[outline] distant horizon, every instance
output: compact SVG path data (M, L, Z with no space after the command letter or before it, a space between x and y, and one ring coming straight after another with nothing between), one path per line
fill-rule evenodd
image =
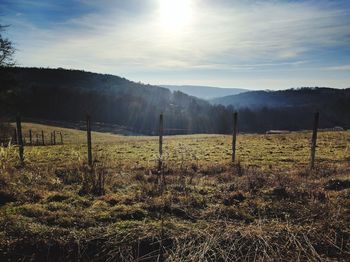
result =
M251 87L233 86L221 86L217 85L195 84L177 84L161 83L157 84L144 82L144 81L136 79L131 79L125 76L119 74L104 72L99 72L78 68L67 68L59 67L37 66L30 66L16 65L14 66L20 68L53 69L59 69L68 70L83 71L88 73L92 73L110 75L118 77L124 78L133 82L137 83L141 83L146 85L159 86L167 86L165 85L174 86L192 86L201 87L199 86L215 88L230 89L230 88L237 89L245 89L248 91L273 91L293 89L302 88L326 88L341 89L345 89L350 88L350 84L348 87L343 87L321 86L308 86L304 85L298 86L293 86L289 87L272 89L266 88Z
M228 88L247 89L247 91L274 91L291 89L296 88L301 88L305 87L312 88L317 88L315 87L324 88L345 89L350 88L350 84L344 87L324 86L312 85L288 86L290 87L272 88L249 87L243 86L225 86L213 84L207 85L209 84L189 84L185 81L184 84L180 84L177 82L173 83L152 83L146 82L142 80L136 79L132 79L123 75L117 74L119 73L101 72L93 71L85 69L79 68L52 67L46 66L30 66L16 65L16 67L27 68L34 68L55 69L74 70L87 72L99 74L111 75L119 77L124 78L133 82L137 83L141 83L147 85L160 86L164 85L179 86L200 86L216 88L224 88L224 89Z
M81 0L44 1L34 0L1 0L0 5L0 24L10 25L3 34L14 42L16 50L15 58L19 65L30 67L42 67L83 68L87 71L121 75L128 79L158 85L163 84L220 86L224 88L231 87L267 89L285 89L302 86L327 86L335 88L348 88L350 81L350 2L346 0L265 0L230 1L224 0L211 1L207 0L131 0L125 1L121 0L100 2Z

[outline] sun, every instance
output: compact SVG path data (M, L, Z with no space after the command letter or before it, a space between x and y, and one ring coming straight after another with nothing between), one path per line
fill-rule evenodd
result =
M160 23L162 27L166 30L180 30L189 24L192 16L191 3L190 5L191 0L159 0L159 11Z

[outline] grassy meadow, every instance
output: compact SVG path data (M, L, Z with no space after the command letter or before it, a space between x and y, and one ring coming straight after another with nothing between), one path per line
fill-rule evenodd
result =
M33 141L36 142L36 134L45 131L47 144L52 130L63 132L64 145L25 146L25 165L20 167L16 146L0 147L0 260L99 261L295 261L348 261L350 257L350 132L319 132L316 156L316 169L311 172L308 168L311 132L295 132L277 135L251 134L240 134L237 139L237 163L231 164L231 135L185 135L164 137L164 168L160 173L157 169L158 157L158 137L124 136L92 132L94 166L92 170L87 167L86 133L82 131L29 123L23 123L23 133L28 142L29 128L33 133Z

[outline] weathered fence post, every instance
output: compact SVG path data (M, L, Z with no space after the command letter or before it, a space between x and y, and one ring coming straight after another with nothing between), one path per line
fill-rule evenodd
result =
M17 130L18 129L14 128L13 140L13 144L16 145L18 143L17 134Z
M29 133L29 141L31 147L33 143L32 142L32 131L30 128Z
M163 113L161 113L159 117L159 152L158 169L160 182L159 180L157 181L161 183L160 184L160 191L162 195L163 201L163 207L160 215L161 217L160 237L159 250L158 262L163 262L164 260L164 249L163 245L164 233L164 220L165 206L165 202L163 197L163 193L165 184L165 180L163 166L163 134L164 130L163 121Z
M24 148L22 136L21 119L19 115L17 115L16 120L17 132L17 136L19 152L19 156L21 164L22 166L24 163Z
M52 146L53 144L53 135L51 131L50 133L50 142Z
M45 144L44 133L43 129L41 132L42 143L43 147Z
M63 136L61 131L59 132L60 136L60 140L62 146L63 144Z
M53 144L56 145L56 132L54 129L53 134Z
M237 113L236 111L233 115L233 128L232 145L232 160L233 164L235 162L236 154L236 145L237 129Z
M316 112L314 116L314 120L313 131L311 145L311 152L310 165L310 169L314 169L315 163L315 158L317 142L317 134L319 122L319 112Z
M36 133L36 145L39 145L39 135L40 134Z
M87 137L88 154L88 164L91 169L92 166L92 156L91 139L91 119L90 115L87 115L86 118Z
M158 169L160 172L162 168L163 152L163 121L163 115L161 112L159 119L159 158L158 165Z

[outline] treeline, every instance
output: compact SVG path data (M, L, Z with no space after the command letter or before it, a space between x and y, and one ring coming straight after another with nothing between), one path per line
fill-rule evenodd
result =
M156 134L158 126L158 116L163 111L165 118L164 123L167 134L206 133L230 133L232 129L232 114L236 108L232 106L212 105L205 101L179 92L172 92L165 88L137 83L116 76L99 74L75 70L28 68L20 68L0 68L1 89L0 96L0 108L1 116L13 117L19 111L23 117L61 121L82 121L86 113L90 113L94 121L115 124L126 127L130 131L142 134ZM273 108L264 107L257 109L239 109L239 126L241 132L264 132L270 129L287 129L294 130L310 128L312 121L312 114L317 109L313 106L304 106ZM349 105L340 108L339 104L329 104L320 108L321 114L321 127L330 127L337 125L349 127L349 114L350 110Z
M212 106L206 101L177 92L173 93L165 88L137 83L116 76L97 74L75 70L32 68L1 68L1 82L7 82L6 87L1 93L2 99L8 101L7 105L1 104L1 112L5 112L10 116L19 111L23 117L64 121L81 121L87 113L91 114L93 121L117 124L123 126L132 131L143 134L157 134L158 115L163 112L165 116L165 127L169 133L222 133L229 128L216 121L220 115L227 115L227 110L221 106Z
M350 88L344 89L338 89L323 87L303 87L299 88L294 88L285 90L271 91L253 91L227 96L217 98L210 100L214 104L219 104L227 106L229 105L233 105L238 108L243 108L260 109L267 106L270 108L293 107L311 107L309 106L321 107L329 105L336 105L340 102L343 103L349 101L350 95Z

